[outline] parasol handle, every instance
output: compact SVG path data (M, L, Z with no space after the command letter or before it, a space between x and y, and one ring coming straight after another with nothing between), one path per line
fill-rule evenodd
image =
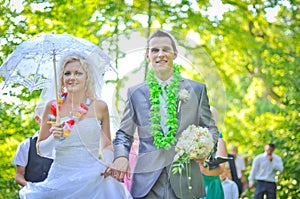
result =
M56 124L60 124L60 116L58 102L58 98L59 100L58 95L57 80L56 65L56 59L55 52L54 50L53 57L53 62L54 72L55 88L56 104Z

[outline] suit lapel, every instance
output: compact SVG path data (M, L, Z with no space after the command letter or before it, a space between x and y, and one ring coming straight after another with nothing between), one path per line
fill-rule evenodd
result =
M144 95L146 99L148 106L151 107L150 102L150 92L148 84L146 83L143 88Z
M179 97L177 100L177 112L178 126L177 133L181 123L181 115L182 111L181 111L183 104L182 100L181 103ZM184 78L181 78L180 82L181 81L178 92L183 89L186 89L186 82Z

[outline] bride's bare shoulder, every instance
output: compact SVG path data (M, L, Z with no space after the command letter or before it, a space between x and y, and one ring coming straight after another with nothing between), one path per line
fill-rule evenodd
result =
M104 111L108 111L108 107L106 102L102 100L94 100L96 110L101 111L101 112Z

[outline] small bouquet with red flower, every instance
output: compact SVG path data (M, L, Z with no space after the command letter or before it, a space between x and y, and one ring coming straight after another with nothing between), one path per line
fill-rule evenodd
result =
M82 115L86 114L88 110L88 106L86 104L82 103L81 103L79 107L77 112L73 115L75 116L71 116L69 120L65 121L63 127L63 135L64 137L59 140L62 140L66 139L64 138L69 136L75 123L78 122ZM56 122L57 111L56 106L56 102L54 99L51 103L50 114L48 115L48 119L49 119L47 123L51 124L55 124ZM58 100L58 109L60 109L61 104L63 104L67 96L67 93L63 93ZM50 134L52 134L52 128L50 128Z

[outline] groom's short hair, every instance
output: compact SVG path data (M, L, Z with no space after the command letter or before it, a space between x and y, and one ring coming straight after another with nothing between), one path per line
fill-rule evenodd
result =
M149 46L150 40L154 38L155 37L166 37L170 38L173 50L176 51L177 51L176 43L175 40L172 35L165 31L159 30L156 31L148 38L147 43L147 50L149 50Z

